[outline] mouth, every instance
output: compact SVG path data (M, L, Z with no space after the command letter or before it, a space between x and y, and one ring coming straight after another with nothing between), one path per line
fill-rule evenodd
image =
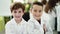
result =
M41 17L39 15L35 15L37 17Z
M16 18L20 18L20 16L15 16Z

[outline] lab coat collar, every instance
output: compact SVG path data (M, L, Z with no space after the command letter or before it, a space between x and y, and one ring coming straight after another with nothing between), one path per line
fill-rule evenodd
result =
M13 23L16 25L20 25L24 23L26 23L26 22L22 17L22 21L18 24L16 22L14 18L13 19Z
M36 19L32 18L30 20L36 25L40 26L42 24L39 24L39 23Z
M30 13L30 20L35 23L35 24L40 25L38 21L34 18L31 12Z
M33 16L31 12L29 13L30 15L30 19L33 19Z

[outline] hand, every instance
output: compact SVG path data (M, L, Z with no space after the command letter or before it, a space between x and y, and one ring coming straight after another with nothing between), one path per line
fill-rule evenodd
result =
M44 34L46 33L47 29L45 24L43 24L43 26Z

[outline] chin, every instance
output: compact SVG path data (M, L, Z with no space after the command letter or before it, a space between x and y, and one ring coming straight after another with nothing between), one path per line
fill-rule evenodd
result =
M39 20L41 19L37 19L35 20Z
M37 20L40 20L40 17L36 17Z
M16 20L19 20L23 18L21 18L16 18Z

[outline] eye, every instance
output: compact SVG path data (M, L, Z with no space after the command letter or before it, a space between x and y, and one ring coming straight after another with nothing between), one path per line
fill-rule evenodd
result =
M34 10L34 12L37 12L37 10Z
M41 12L41 10L38 11Z
M21 11L18 12L21 13Z
M17 11L14 11L14 13L17 13Z

